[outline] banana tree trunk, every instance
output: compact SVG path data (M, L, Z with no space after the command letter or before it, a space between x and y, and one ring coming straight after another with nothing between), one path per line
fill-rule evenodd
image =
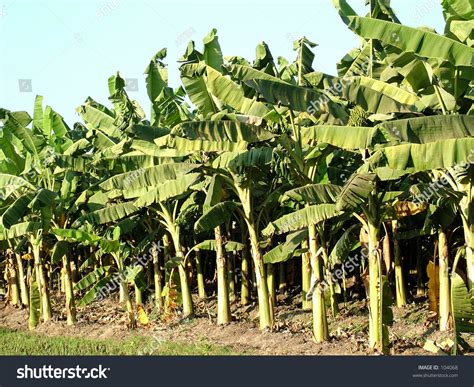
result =
M449 278L449 261L447 237L444 230L439 230L438 235L439 271L439 324L441 332L449 329L449 325L451 312L450 289Z
M143 305L143 293L141 289L136 285L138 284L134 284L135 299L135 303L138 307L138 305Z
M308 250L308 252L302 254L302 273L301 271L302 277L302 310L312 310L312 304L311 300L307 300L307 295L311 285L311 267L310 260L311 254ZM304 240L302 244L303 249L308 248L308 241Z
M21 301L24 306L28 307L29 303L29 296L28 289L25 276L23 262L20 254L16 254L15 253L18 270L18 279L20 287L20 291Z
M181 292L183 307L183 317L191 317L194 313L192 298L190 287L189 275L186 269L186 263L181 261L178 265L178 270L180 281ZM174 245L175 253L176 257L184 260L185 256L183 248L180 241L180 234L179 229L173 224L170 225L171 229L169 230Z
M188 317L192 316L194 312L191 293L189 285L189 281L188 276L186 270L184 266L180 264L178 267L182 297L183 307L183 316ZM177 253L177 257L183 257L183 253Z
M369 222L368 224L369 230L369 244L369 315L369 344L370 348L375 349L385 354L387 340L383 326L382 312L383 308L382 283L382 275L381 271L382 263L382 254L379 237L379 227Z
M234 302L236 298L235 289L235 278L234 261L232 256L231 256L226 259L227 271L228 280L229 296L229 300L230 302Z
M472 289L474 285L474 225L471 225L466 222L463 222L464 236L465 236L466 252L467 276L469 288Z
M65 293L66 289L65 288L65 268L63 267L61 268L60 277L60 291L61 293Z
M397 240L398 226L398 221L393 219L392 224L394 254L395 278L396 303L398 307L402 307L406 306L406 294L405 285L402 266L401 261L401 251L398 239Z
M286 294L287 290L286 271L286 269L285 262L281 262L279 263L278 280L278 289L280 294Z
M220 225L214 229L214 231L216 246L216 256L217 278L217 324L227 324L231 322L231 316L229 298L229 293L226 258L224 251L220 227Z
M198 295L200 299L204 299L207 298L207 294L206 294L204 277L203 270L203 264L202 260L203 258L201 253L198 249L195 254L196 264L197 279L198 291Z
M326 307L324 298L323 275L322 261L318 252L318 243L315 225L308 226L309 236L309 247L312 271L312 282L314 287L312 297L313 323L313 333L315 341L319 343L329 339Z
M247 226L248 236L250 240L251 252L253 263L259 308L259 326L261 330L268 329L272 329L274 316L267 284L265 266L262 253L260 248L256 225L253 219L253 210L251 201L250 188L236 185L236 188L244 211L245 219Z
M160 314L164 307L162 295L162 278L160 265L159 254L157 249L153 249L152 254L154 274L155 297L155 305L159 314Z
M14 259L13 260L14 252L10 249L7 253L7 279L9 300L10 304L16 306L20 305L20 291L18 283L18 277L17 270Z
M112 253L113 256L116 262L118 270L123 275L120 275L119 288L120 298L120 302L125 305L126 310L130 327L133 328L136 326L136 321L132 303L129 290L128 283L125 278L123 274L125 270L122 258L119 253Z
M136 323L132 302L131 300L127 282L121 279L120 284L120 291L123 296L123 301L125 305L129 322L130 327L135 327Z
M332 279L329 261L329 256L327 246L327 242L322 243L322 252L323 260L326 271L326 278L329 285L330 297L330 301L331 309L333 317L337 316L339 313L339 305L337 299L334 282Z
M271 302L271 307L275 309L276 303L276 293L275 268L273 264L268 264L266 265L267 275L267 285L269 293L269 297Z
M73 289L73 285L72 281L69 261L67 256L65 255L62 259L64 275L63 279L64 281L65 292L66 300L66 307L67 325L73 325L77 322L75 301Z
M41 310L44 322L50 320L52 316L51 306L48 286L46 278L44 271L44 267L41 260L40 251L40 244L33 244L32 248L33 252L35 267L36 280L38 285L40 295L41 303Z
M249 304L250 300L250 279L249 256L249 247L248 242L244 239L244 249L242 250L241 273L241 305L245 306Z
M472 289L474 285L474 218L472 210L474 206L474 186L471 180L465 184L458 182L458 189L465 194L459 204L462 217L463 228L465 241L466 251L467 279L469 288ZM472 174L472 165L469 169L469 173Z
M259 309L260 329L262 330L267 329L271 329L273 325L273 311L271 304L266 278L265 267L262 256L256 231L253 225L249 224L249 234L251 245L251 250L254 266L257 289Z
M424 279L425 269L423 263L423 258L422 253L421 242L418 238L417 245L416 270L417 274L417 278L416 293L418 297L423 297L425 294L425 288Z

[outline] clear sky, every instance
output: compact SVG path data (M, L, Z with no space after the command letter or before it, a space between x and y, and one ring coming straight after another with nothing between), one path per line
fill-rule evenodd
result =
M138 79L138 91L130 91L129 95L140 102L148 116L149 108L143 72L151 57L161 48L167 47L171 87L177 87L180 83L176 60L184 53L188 40L195 40L198 49L202 49L202 39L212 28L216 28L224 55L239 55L253 61L256 45L263 40L269 45L274 57L281 56L293 61L292 41L304 36L317 43L314 69L332 74L336 73L336 63L352 48L358 46L359 40L340 19L330 0L298 0L222 1L212 0L190 1L74 0L0 0L0 106L12 110L26 110L32 114L34 97L38 94L45 96L43 101L65 117L70 125L79 119L74 109L90 96L102 103L108 103L107 78L119 70L124 78ZM430 26L442 34L444 23L439 0L392 0L392 5L403 23L410 26ZM365 0L349 0L350 4L362 15L366 13Z

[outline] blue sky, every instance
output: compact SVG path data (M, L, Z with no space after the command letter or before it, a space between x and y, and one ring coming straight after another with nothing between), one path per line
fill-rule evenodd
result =
M178 86L180 82L176 60L184 53L187 42L192 39L197 43L198 50L202 47L202 39L212 28L216 28L224 55L239 55L253 61L256 44L263 40L268 44L274 57L283 56L293 61L292 42L304 35L319 45L315 50L316 57L313 67L317 70L335 74L336 64L351 48L358 46L359 40L341 21L330 0L287 0L194 1L70 0L45 0L41 1L0 0L0 106L12 110L26 110L32 114L34 97L38 94L45 96L43 101L65 117L70 125L79 119L74 109L90 96L102 103L108 103L107 78L119 70L124 78L138 78L138 91L128 92L131 97L138 100L148 115L149 105L146 93L143 72L151 57L161 48L167 47L171 87ZM392 0L392 5L403 23L412 26L429 26L442 33L444 24L439 0ZM361 14L365 14L364 0L350 0L351 5Z

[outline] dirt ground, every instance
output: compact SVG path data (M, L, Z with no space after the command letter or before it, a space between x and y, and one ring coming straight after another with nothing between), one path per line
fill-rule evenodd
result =
M373 353L368 349L368 309L365 301L355 301L345 306L340 304L341 312L335 319L329 314L330 341L318 345L312 340L311 321L311 312L302 311L298 306L299 296L280 298L276 310L276 322L273 332L261 332L258 328L258 315L255 303L247 306L241 306L237 302L232 305L233 322L225 326L216 326L216 297L204 300L195 299L196 315L194 319L180 320L179 315L165 322L160 320L154 313L151 305L146 307L151 324L147 327L140 327L130 331L126 326L126 316L117 299L112 298L78 309L78 322L76 326L67 326L61 296L52 295L52 304L54 316L52 321L39 325L36 330L37 334L48 336L70 336L90 338L123 338L132 334L151 335L159 340L168 340L180 343L191 343L206 339L210 343L230 347L235 353L258 355L365 355ZM390 330L391 353L395 355L429 355L433 353L423 349L426 341L431 340L439 343L448 338L452 338L452 332L442 333L437 331L436 320L428 310L426 302L410 303L406 308L393 307L394 323ZM0 327L27 330L28 311L1 304L0 309ZM465 337L472 347L474 343L474 335ZM474 354L472 350L466 354Z

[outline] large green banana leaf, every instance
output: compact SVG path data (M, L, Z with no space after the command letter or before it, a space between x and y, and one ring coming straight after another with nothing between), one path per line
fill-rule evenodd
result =
M85 103L77 108L77 111L81 116L85 122L89 125L90 129L96 129L102 132L106 135L112 137L119 138L121 135L119 130L115 125L115 120L116 118L112 112L104 106L99 104L93 100L89 98Z
M1 217L1 221L4 227L9 228L13 225L17 223L28 211L28 206L32 200L31 195L27 194L22 195L11 204L4 212Z
M412 52L421 56L429 58L443 59L449 62L455 66L471 66L473 62L474 49L456 41L422 29L409 27L387 21L356 16L348 16L349 24L349 28L362 37L366 39L376 39L388 44L392 45L406 52Z
M5 240L17 238L25 236L40 230L43 226L41 222L24 222L20 223L16 223L7 229L0 225L0 240Z
M378 127L387 131L389 136L399 141L405 142L416 143L420 144L450 139L472 137L474 136L474 116L460 115L436 115L434 116L428 116L399 120L389 121L379 124Z
M473 289L469 289L468 285L464 281L460 275L455 272L452 275L451 293L453 309L453 316L455 320L456 333L461 332L467 332L474 333L474 293Z
M365 88L369 89L382 94L392 99L401 104L414 109L416 104L419 100L419 97L412 93L404 89L389 83L383 82L379 80L363 76L354 77L354 82ZM349 77L349 81L351 80Z
M242 89L239 85L217 71L210 67L206 67L207 79L207 85L211 93L222 102L230 106L238 112L252 116L263 117L271 111L264 103L245 97L244 91Z
M288 234L285 242L278 245L268 252L264 254L263 258L265 263L269 264L269 263L273 264L286 261L294 256L295 252L302 241L306 239L308 235L308 229L303 230L294 232L295 233Z
M248 143L244 141L237 142L223 141L212 141L200 139L192 139L192 140L171 135L154 140L157 145L164 146L185 152L192 151L210 152L231 151L247 150Z
M204 250L212 251L216 251L216 243L215 239L213 240L206 240L199 243L192 247L191 251ZM243 250L244 246L242 243L233 241L228 241L224 243L224 248L226 252L234 252Z
M49 137L53 134L58 138L64 138L70 130L64 120L62 116L55 112L50 106L46 106L45 111L43 115L43 129L46 135Z
M4 200L10 196L13 193L23 188L30 190L35 190L34 186L26 180L20 177L8 174L0 174L0 191Z
M81 291L86 289L92 285L94 284L107 273L110 268L110 266L102 266L97 268L83 277L80 281L75 284L74 289L74 290Z
M261 79L253 79L244 82L250 87L258 92L269 103L276 105L282 105L290 108L295 111L301 112L305 112L309 114L318 116L324 113L329 113L328 120L335 124L342 124L347 122L347 113L343 107L332 101L331 97L316 89L312 89L284 83Z
M259 126L244 123L237 121L220 120L222 121L197 121L183 122L172 130L183 137L193 140L200 139L211 141L245 142L250 143L265 141L269 140L275 137L276 135Z
M453 17L466 20L474 19L474 3L470 0L442 0L441 2L443 7L443 11L446 20Z
M266 228L262 230L262 234L268 236L275 234L279 234L294 231L319 223L328 219L333 218L341 213L340 211L336 209L336 205L332 204L320 204L318 205L309 206L286 215L268 224Z
M377 114L387 114L399 112L416 112L418 109L415 104L420 101L418 97L396 86L377 80L366 77L348 77L342 84L342 89L340 95L353 104L362 107L365 111Z
M166 200L180 196L190 191L193 185L197 182L201 175L198 173L191 173L166 182L149 188L147 192L139 197L133 204L137 207L145 207L155 203L165 202Z
M247 151L235 152L224 152L212 162L212 167L218 169L224 169L228 168L235 171L239 168L260 167L268 164L271 162L273 155L273 148L253 148Z
M154 55L149 64L145 70L146 78L147 92L151 102L153 103L157 102L160 96L168 87L168 72L166 67L161 60L166 57L167 53L166 47L159 51Z
M122 203L109 205L104 208L88 213L84 218L92 223L97 224L104 224L114 222L129 216L133 214L140 209L132 203L126 202Z
M313 61L315 56L311 49L317 46L317 44L310 41L305 37L301 38L301 39L294 41L293 45L293 49L297 52L297 57L295 62L297 66L298 70L298 74L303 75L307 74L314 71L312 67ZM297 80L301 83L302 80Z
M375 187L376 174L364 174L354 173L345 184L338 197L336 203L336 208L338 211L354 209L360 205L367 202L367 199Z
M194 230L198 233L211 230L220 225L227 222L231 217L234 210L238 207L237 203L230 201L223 201L225 202L218 203L208 209L196 222L194 226Z
M231 64L226 67L230 74L235 78L243 82L254 79L263 79L275 82L287 83L282 80L274 76L252 67L247 65Z
M310 184L302 187L296 188L289 191L285 192L284 196L288 197L299 202L302 202L310 204L324 204L335 203L337 198L341 191L342 187L332 184Z
M357 247L359 243L359 236L358 232L361 224L355 224L350 227L346 230L344 232L335 244L329 255L328 260L331 266L338 264L342 264L345 259L353 249Z
M4 109L0 109L0 118L3 122L3 131L10 133L20 140L25 148L33 155L37 157L38 153L37 145L39 145L39 139L35 137L31 130L25 126L31 121L31 118L27 119L22 119L23 115L19 114L24 112L11 112Z
M474 138L461 138L457 139L442 140L423 144L403 144L380 149L389 167L396 170L402 170L407 169L413 172L418 171L426 171L436 169L444 169L458 165L465 165L474 161Z
M204 117L215 113L219 110L213 97L209 90L204 76L205 72L205 67L200 64L186 64L180 67L181 73L181 79L191 102L197 107Z
M106 191L114 189L131 189L157 185L176 178L181 175L191 171L199 166L197 164L185 163L169 163L167 164L162 164L146 168L139 169L113 176L100 184L101 188Z
M101 237L97 235L81 230L77 229L70 229L54 228L51 229L52 233L60 237L72 242L78 242L84 244L96 245L101 239Z
M70 246L69 242L64 240L60 240L55 243L54 247L51 252L51 262L52 264L56 264L60 262L63 257L68 253Z
M372 148L374 144L379 144L386 141L386 139L377 127L356 127L344 126L322 125L316 125L318 126L305 127L300 130L304 141L312 140L316 140L320 143L327 143L339 148L348 150L352 150Z
M131 149L138 151L142 154L154 157L155 158L168 158L166 157L175 158L179 158L185 156L192 153L191 151L187 152L181 150L175 149L164 148L153 143L146 141L138 140L134 140L130 145ZM128 153L129 157L132 153Z
M221 48L219 42L218 43L217 30L213 28L208 35L204 37L203 41L204 45L203 55L203 59L207 65L211 67L220 72L222 71L223 59Z
M228 195L226 191L224 183L224 179L218 174L214 174L211 179L207 191L205 200L203 204L203 214L206 214L212 207L221 202L225 200Z

